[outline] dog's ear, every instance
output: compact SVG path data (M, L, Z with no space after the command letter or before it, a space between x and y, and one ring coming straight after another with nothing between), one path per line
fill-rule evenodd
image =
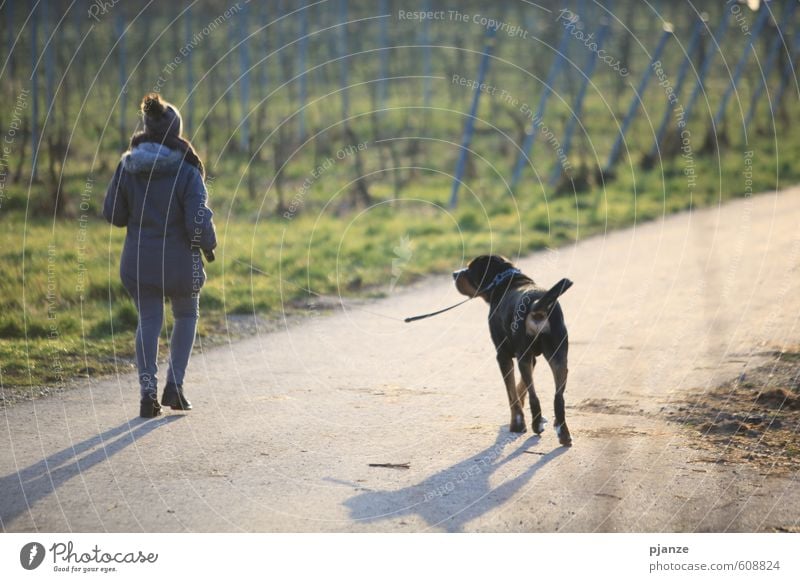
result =
M485 287L491 283L495 277L509 269L514 267L513 263L504 257L499 255L481 255L470 262L467 268L470 278L474 285L479 289Z
M482 265L486 268L494 271L501 272L510 268L514 268L513 262L507 258L501 255L483 255L474 259L470 264L470 266L474 264L476 265Z
M512 261L504 256L500 255L491 255L491 260L502 267L503 269L514 268L514 265Z

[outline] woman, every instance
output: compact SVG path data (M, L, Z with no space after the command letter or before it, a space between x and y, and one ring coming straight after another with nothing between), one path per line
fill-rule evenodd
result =
M159 94L147 94L141 104L145 130L133 135L129 150L122 157L106 193L103 214L114 226L128 227L120 264L122 284L134 300L138 313L135 347L141 393L140 416L148 418L160 415L161 411L157 396L157 369L158 341L163 323L164 297L170 298L175 324L170 341L169 367L161 404L176 410L191 410L191 403L184 397L183 380L193 345L199 313L199 292L206 279L200 251L212 262L216 240L212 211L208 208L203 165L189 141L182 137L182 120L176 106L161 100Z

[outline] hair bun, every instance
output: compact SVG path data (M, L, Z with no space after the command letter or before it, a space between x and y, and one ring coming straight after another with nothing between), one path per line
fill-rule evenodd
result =
M163 115L165 112L165 106L158 93L148 93L142 100L141 108L144 114L155 117Z

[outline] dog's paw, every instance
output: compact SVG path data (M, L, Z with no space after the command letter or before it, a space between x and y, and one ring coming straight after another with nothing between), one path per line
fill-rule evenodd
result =
M560 425L556 425L554 428L560 444L565 447L568 447L572 445L572 439L568 428L566 423Z
M523 420L519 422L512 422L509 426L509 431L512 433L525 433L527 429Z
M522 433L526 432L526 428L523 414L512 416L512 418L509 427L510 432L515 433Z

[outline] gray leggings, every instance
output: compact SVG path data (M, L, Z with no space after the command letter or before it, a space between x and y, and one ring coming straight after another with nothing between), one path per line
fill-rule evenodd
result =
M136 358L142 395L157 391L157 361L160 335L164 317L164 296L159 292L146 291L142 288L134 299L139 316L135 342ZM169 365L166 380L181 386L192 350L199 313L199 294L184 296L170 297L174 322L170 343Z

